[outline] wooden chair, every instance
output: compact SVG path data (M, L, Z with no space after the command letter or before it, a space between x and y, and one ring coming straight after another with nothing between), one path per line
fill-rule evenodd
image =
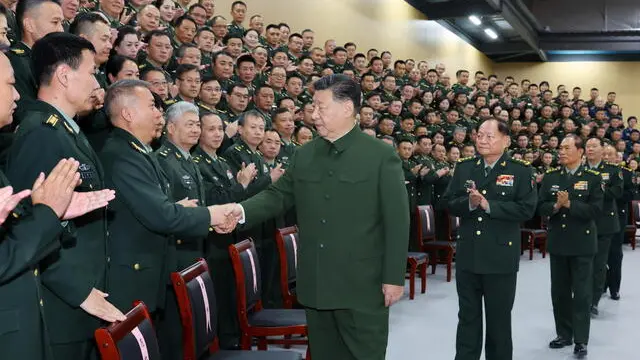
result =
M543 258L546 258L546 251L548 234L546 228L546 218L537 216L526 224L521 229L521 240L522 244L521 249L521 254L523 254L525 247L529 249L529 260L533 260L533 254L534 248L538 245L542 254Z
M161 358L155 331L152 324L147 308L142 302L137 302L133 309L126 314L126 320L112 324L106 327L102 327L97 329L94 334L100 355L102 360L160 360Z
M625 235L627 240L630 244L634 251L636 247L636 233L637 227L640 223L640 200L633 200L631 203L630 219L630 223L625 228Z
M181 271L171 273L171 279L177 299L181 318L183 338L183 360L190 360L204 359L213 360L239 359L254 360L270 360L274 359L293 360L299 360L303 357L299 354L291 351L263 352L241 351L220 351L217 336L217 318L214 285L211 279L207 263L204 259L199 259L196 263Z
M294 345L308 345L307 335L308 331L305 313L303 309L264 309L261 298L261 285L260 266L254 243L250 238L239 243L230 245L229 250L235 275L238 316L241 332L241 348L245 350L250 349L253 337L258 338L258 350L267 350L268 344L279 344L287 346ZM310 359L309 350L307 349L307 359ZM283 339L273 338L282 335ZM292 339L292 335L298 337Z
M431 205L418 206L417 217L417 240L423 252L430 254L430 261L432 268L432 274L435 274L436 268L438 263L447 265L447 282L450 282L452 278L452 264L456 249L455 237L460 224L460 218L449 216L448 236L448 240L437 240L435 228L435 214ZM438 258L438 252L445 252L445 259Z
M296 294L296 288L298 252L299 246L298 229L296 225L291 227L281 228L276 230L275 238L280 260L280 285L283 301L283 308L291 309L298 304Z

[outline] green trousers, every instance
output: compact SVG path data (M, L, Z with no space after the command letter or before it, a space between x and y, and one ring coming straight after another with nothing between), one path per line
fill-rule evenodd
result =
M604 289L609 288L610 293L618 293L620 290L622 273L621 268L622 268L623 252L622 247L625 237L624 226L622 231L614 235L611 241L611 245L609 250L608 261L607 281Z
M590 323L590 309L592 302L593 270L593 262L594 256L563 256L550 254L551 293L556 332L558 336L568 340L574 339L574 343L587 344L589 339Z
M71 359L84 360L95 360L99 358L95 342L93 339L89 341L84 341L60 344L53 344L52 347L53 358L56 360L67 360Z
M593 269L592 301L592 306L598 306L602 294L604 290L605 283L607 276L607 265L611 243L614 234L604 234L602 235L598 235L598 250L594 258Z
M215 295L217 308L218 330L218 336L221 348L224 349L229 348L235 344L239 344L240 333L236 302L236 292L235 279L231 259L228 252L218 251L209 253L207 258L215 290Z
M309 332L309 337L311 356L314 360L384 360L387 348L389 311L387 307L382 306L371 309L356 309L322 310L307 307L305 310Z
M463 270L456 270L456 284L459 300L459 307L456 343L456 353L455 360L479 360L482 352L483 328L483 299L486 321L486 327L485 356L486 360L512 360L511 312L514 304L517 279L517 273L497 274L478 274Z

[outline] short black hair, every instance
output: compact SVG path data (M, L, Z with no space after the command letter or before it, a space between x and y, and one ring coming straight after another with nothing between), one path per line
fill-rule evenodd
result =
M36 41L33 47L31 56L33 63L34 77L38 84L49 84L56 69L61 65L65 64L75 70L77 70L82 60L82 53L85 49L95 54L95 49L91 42L79 36L67 33L59 32L51 33Z
M139 34L138 33L134 27L127 25L125 25L118 28L118 33L116 38L113 44L113 49L114 49L121 44L121 43L127 35L137 35L135 36L139 38Z
M174 28L179 28L177 27L181 26L184 21L189 21L193 22L197 29L197 24L194 18L189 15L185 14L176 19L174 23Z
M122 70L123 66L126 61L132 61L135 65L137 60L131 58L116 54L110 56L105 65L105 73L114 77L116 77L118 73Z
M339 52L343 52L347 53L347 50L343 47L339 47L339 46L335 48L334 47L333 53L334 55L338 53Z
M60 6L60 1L56 0L21 0L17 2L15 14L17 26L20 32L24 31L22 23L25 15L28 11L41 5L45 3L50 3L48 2L54 3Z
M194 48L198 49L198 48L195 44L191 43L183 43L178 49L176 54L174 55L178 58L181 58L185 56L186 51L190 48Z
M354 109L354 115L358 113L361 102L361 89L359 84L346 75L337 74L326 76L314 82L314 91L331 90L333 99L336 101L348 101L352 102Z
M150 45L153 38L158 37L165 36L169 38L171 41L171 37L167 31L163 30L153 30L148 33L147 34L144 39L144 42Z
M230 95L234 92L232 91L237 88L242 89L247 89L249 88L245 85L239 82L233 82L228 86L226 90L227 90L226 94Z
M242 1L237 0L239 1L234 1L231 6L231 8L232 10L235 6L240 5L247 7L246 3Z
M196 3L192 5L191 5L188 9L187 13L191 12L194 8L200 8L206 12L206 10L200 3Z
M232 33L225 35L221 42L225 45L228 45L229 40L234 39L238 39L241 41L243 40L241 35L233 33Z
M289 113L289 110L286 108L278 108L273 111L273 122L275 122L278 117L278 115L285 113Z
M244 112L240 114L237 121L239 126L244 126L245 123L247 118L251 116L251 117L255 117L261 119L262 119L266 126L266 122L264 116L258 111L253 109Z
M193 71L197 71L199 75L199 69L196 65L190 64L179 64L177 68L175 73L176 75L176 79L182 80L181 78L185 73Z
M252 55L246 54L239 57L236 62L237 67L241 67L239 66L243 63L249 62L254 64L255 66L256 62Z
M78 13L73 22L70 24L68 32L75 35L79 35L83 34L87 35L92 30L92 26L97 23L102 23L109 26L109 24L103 15L95 12L87 12L85 13Z
M298 33L293 33L289 35L288 39L289 41L293 38L298 38L302 40L302 35Z

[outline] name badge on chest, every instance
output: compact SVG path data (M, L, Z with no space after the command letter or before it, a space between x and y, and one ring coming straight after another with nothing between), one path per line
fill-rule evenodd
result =
M603 180L608 181L610 178L610 174L608 173L601 173L601 176Z
M190 175L183 175L181 179L182 182L184 186L190 187L195 183Z
M229 180L233 180L233 175L231 171L232 170L227 170L226 175L227 173L227 177Z
M579 181L574 184L574 190L588 190L588 181Z
M499 186L513 187L514 185L514 175L507 175L503 174L498 176L496 181L496 185Z

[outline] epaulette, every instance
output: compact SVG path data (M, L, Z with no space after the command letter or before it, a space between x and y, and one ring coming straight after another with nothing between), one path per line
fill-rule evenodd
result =
M555 172L560 170L561 168L562 167L558 167L550 169L545 172L547 174Z
M168 106L172 105L176 103L176 100L174 99L169 99L171 100L167 100L163 103Z
M466 162L472 160L473 160L477 157L473 156L468 157L462 158L457 161L459 163Z
M516 163L526 166L530 166L532 164L529 162L524 160L513 158L509 158L510 161Z
M142 69L146 68L147 64L145 63L141 64L138 66L139 71L140 70L144 70Z
M25 51L22 49L16 48L12 48L11 51L17 55L21 56L25 54Z
M61 122L60 119L57 114L51 114L43 123L50 126L55 128Z
M631 172L632 172L634 171L630 168L625 166L620 165L621 168Z
M617 167L623 167L623 165L621 164L605 161L605 165L606 164Z
M142 153L147 153L147 151L134 142L132 141L131 140L130 144L134 149Z
M199 156L196 156L192 157L192 158L195 163L199 163L201 161L201 157Z
M224 157L218 156L218 160L225 162L227 162L227 161Z
M160 156L165 157L167 157L168 156L170 151L169 150L165 148L166 149L162 149L156 153Z
M201 103L198 103L198 106L208 111L213 112L215 111L208 106Z
M243 146L242 145L238 145L233 148L238 151L242 151L243 150Z
M586 169L585 171L595 175L600 175L600 172L590 169Z

